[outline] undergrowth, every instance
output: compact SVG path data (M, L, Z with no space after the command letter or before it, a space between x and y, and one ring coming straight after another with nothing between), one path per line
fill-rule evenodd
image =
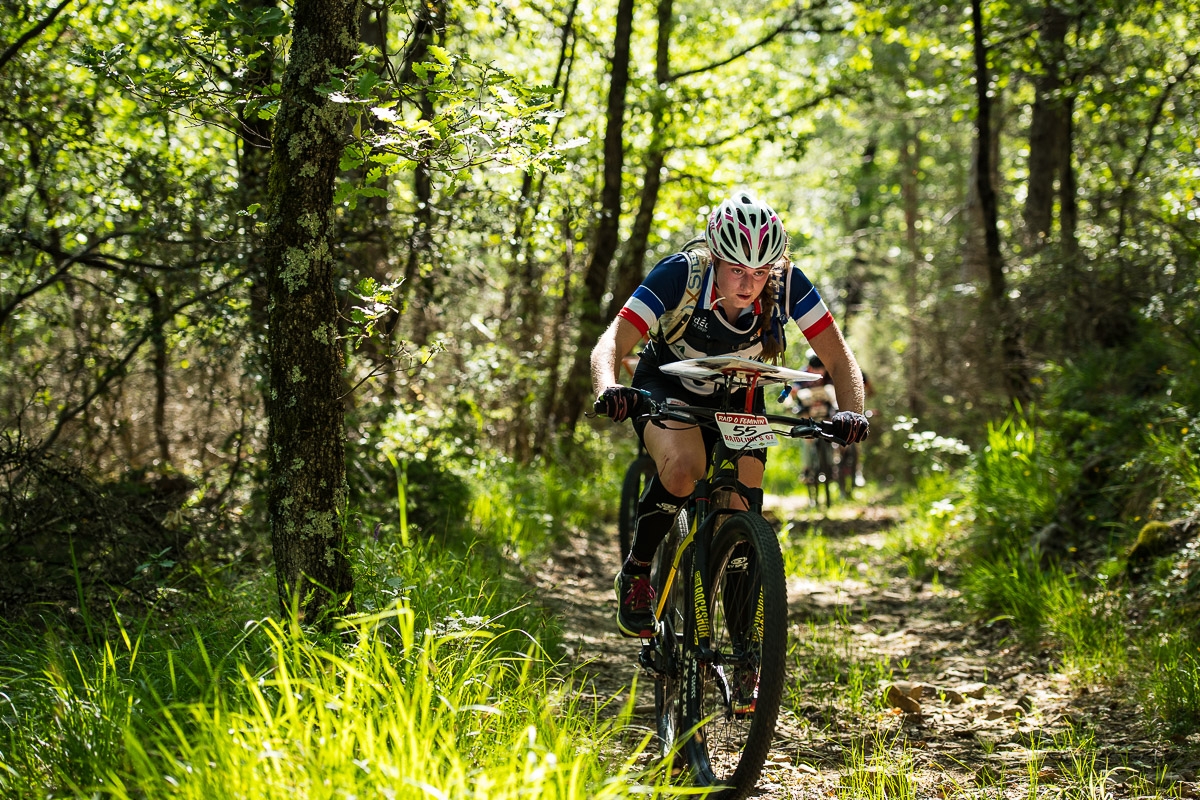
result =
M273 614L273 577L213 571L206 587L163 611L137 616L112 608L90 610L97 623L91 639L51 618L0 622L0 795L13 798L92 797L266 798L345 797L607 798L661 795L666 777L639 773L632 764L639 754L618 743L633 709L603 709L577 695L558 665L559 629L528 593L519 556L548 546L587 520L590 510L606 501L591 472L522 469L505 463L477 466L469 517L450 536L414 536L406 547L399 536L361 537L355 557L359 614L343 620L335 633L323 636Z
M970 468L952 476L935 475L923 481L910 500L917 510L899 553L913 577L930 574L932 564L950 569L968 607L980 622L999 627L1032 651L1050 647L1065 670L1082 681L1127 682L1167 732L1184 735L1200 729L1200 637L1187 619L1195 606L1200 563L1187 521L1195 516L1200 490L1194 441L1196 421L1176 406L1163 407L1151 417L1143 404L1138 437L1130 437L1130 428L1109 425L1110 442L1104 458L1121 466L1099 478L1075 447L1080 437L1080 412L1065 414L1018 408L1006 421L989 427L985 446L974 455ZM1135 563L1133 543L1146 520L1168 520L1179 515L1180 522L1160 525L1164 540L1177 533L1174 547L1163 545ZM1092 436L1102 436L1105 422L1087 422ZM1150 464L1162 469L1148 492ZM1123 489L1131 481L1142 482L1135 497Z

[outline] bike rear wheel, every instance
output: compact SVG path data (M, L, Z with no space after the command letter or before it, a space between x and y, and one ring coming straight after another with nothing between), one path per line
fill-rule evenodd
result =
M725 788L713 796L728 800L745 797L754 787L770 750L784 690L787 643L787 594L782 556L776 534L761 516L748 511L733 514L716 532L709 554L710 592L708 607L712 650L716 655L708 662L689 649L685 654L682 673L683 730L697 729L684 746L696 784ZM695 620L691 620L686 635L691 638Z
M618 525L620 560L624 561L630 550L636 526L638 504L646 485L655 472L656 468L653 459L643 451L629 466L623 479L620 502Z

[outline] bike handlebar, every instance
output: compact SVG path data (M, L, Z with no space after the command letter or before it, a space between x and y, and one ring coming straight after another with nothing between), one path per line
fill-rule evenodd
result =
M653 400L647 391L639 390L644 396L644 403L648 404L650 412L637 415L646 418L654 425L668 420L689 425L706 425L711 427L716 425L715 414L722 413L720 409L674 404ZM830 420L814 420L810 418L765 414L760 414L772 426L786 426L784 430L775 430L776 434L793 438L824 439L843 446L847 444L844 440L833 433ZM594 413L601 416L607 416L604 402L598 401L593 406Z

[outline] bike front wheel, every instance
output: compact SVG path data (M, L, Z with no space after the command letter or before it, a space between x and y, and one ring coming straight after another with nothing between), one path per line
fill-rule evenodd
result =
M655 707L656 729L660 745L660 756L665 759L675 758L679 744L677 740L683 719L682 696L680 690L682 638L686 592L680 581L681 576L689 574L690 552L683 555L679 569L670 587L666 585L679 545L688 534L688 513L681 512L670 532L658 549L652 570L652 580L657 597L667 596L654 642L655 676Z
M769 754L783 694L785 680L787 641L787 594L782 555L776 534L762 517L750 512L735 512L715 533L709 555L709 628L712 652L707 656L688 648L683 661L683 729L696 731L687 739L686 751L696 784L724 788L713 796L728 800L745 797L754 787Z

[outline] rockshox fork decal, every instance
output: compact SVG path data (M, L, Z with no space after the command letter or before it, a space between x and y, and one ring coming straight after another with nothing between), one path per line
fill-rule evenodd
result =
M696 624L694 629L695 634L693 643L698 647L702 640L707 640L710 636L710 627L707 600L704 594L703 582L700 569L694 569L694 611Z

